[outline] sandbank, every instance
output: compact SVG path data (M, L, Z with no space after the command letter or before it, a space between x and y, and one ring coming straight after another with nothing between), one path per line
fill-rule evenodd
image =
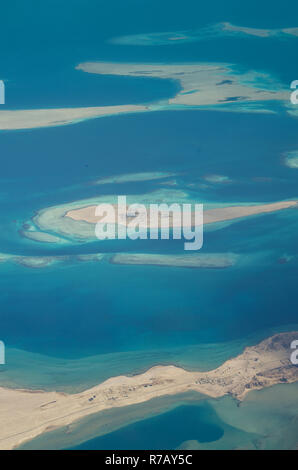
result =
M35 109L17 110L6 110L0 111L0 130L16 130L49 127L72 124L86 120L105 116L141 112L148 110L147 106L129 105L120 105L118 106L84 107L80 108Z
M107 75L115 75L137 77L146 77L177 80L182 88L176 95L168 100L167 104L173 107L186 106L207 106L239 103L240 102L257 102L279 100L288 101L288 91L284 90L281 84L276 82L268 75L264 73L253 71L239 73L233 70L232 64L222 63L210 64L206 63L188 64L149 64L127 63L86 62L79 64L76 68L88 73ZM161 103L164 107L166 102Z
M237 255L230 253L215 253L207 254L203 253L187 255L173 255L138 253L120 253L114 255L110 258L110 262L114 264L135 265L149 265L173 267L198 268L227 268L234 265L237 261Z
M298 207L298 201L291 200L289 201L284 201L266 204L250 205L236 206L222 207L204 210L204 224L209 224L231 220L257 215L265 214L295 207ZM66 212L65 216L76 221L84 221L94 225L100 221L100 217L95 215L96 207L98 206L87 206ZM127 225L133 219L133 215L128 218L121 220L122 225ZM174 226L173 217L173 213L170 213L169 223L170 227ZM148 211L147 221L144 221L144 226L146 223L148 227L152 227ZM106 223L112 223L114 219L109 220L107 216L105 216ZM195 223L194 213L192 213L192 225L196 224ZM118 213L116 204L114 206L116 215Z

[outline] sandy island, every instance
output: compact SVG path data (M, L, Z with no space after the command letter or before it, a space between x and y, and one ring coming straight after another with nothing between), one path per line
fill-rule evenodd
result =
M289 201L283 201L274 203L254 205L236 206L223 207L212 209L208 209L204 211L204 224L208 224L232 220L239 218L261 214L269 213L293 207L298 207L298 201L291 200ZM94 224L99 223L101 218L95 215L96 206L92 205L85 207L79 208L66 212L65 217L68 217L76 221L83 221ZM129 217L121 221L123 225L126 225L135 218L131 215ZM174 227L173 218L173 213L169 213L169 226ZM149 227L153 225L150 223L149 212L147 220L143 222ZM105 223L113 223L114 219L109 220L105 215ZM116 216L117 216L117 205L113 204ZM195 221L194 213L192 216L192 225L194 225ZM160 217L159 219L159 227L160 225Z
M133 182L139 182L156 180L169 178L170 177L176 176L176 173L170 172L161 172L155 171L157 172L143 172L123 174L117 175L96 180L93 184L99 184L97 185L108 184L117 184Z
M37 231L30 232L28 238L32 238L41 232L48 233L67 240L85 241L96 240L95 229L95 224L100 223L101 217L95 215L96 207L100 204L111 204L115 210L108 216L104 214L103 223L115 224L117 229L118 216L117 211L117 196L112 195L108 196L100 196L61 205L46 208L39 211L32 219ZM127 204L136 203L145 205L148 216L135 213L131 210L128 211L128 217L125 217L125 210L121 211L119 219L122 226L134 222L142 229L150 228L155 229L161 227L162 217L166 218L165 224L171 228L183 225L186 229L191 224L193 228L196 222L199 226L200 220L195 221L195 217L187 216L182 225L180 217L173 217L173 213L169 212L169 221L166 212L161 213L157 219L150 220L150 211L148 211L150 204L156 204L167 203L192 204L193 210L196 201L190 200L184 191L163 189L162 191L157 191L140 195L131 195L127 197ZM261 215L298 207L296 200L290 200L264 204L253 203L249 204L224 206L218 207L214 204L212 208L205 207L204 214L204 224L212 227L212 224L237 221L247 217ZM27 236L25 228L21 235ZM43 242L47 240L43 234ZM114 222L114 212L117 219ZM137 215L139 220L134 220ZM54 242L53 236L50 242Z
M279 82L273 83L272 77L263 73L252 71L237 73L231 64L225 63L161 64L97 62L85 62L77 65L76 69L89 73L104 75L116 75L134 77L140 77L157 78L171 80L177 80L181 88L174 97L167 101L167 105L190 106L206 106L239 102L247 102L252 101L256 102L278 100L284 101L288 100L288 93ZM228 29L228 22L224 28Z
M196 391L214 398L228 394L241 401L250 390L257 390L277 384L284 383L292 383L298 381L298 368L290 362L291 351L290 346L291 342L298 338L298 332L277 334L255 346L246 348L243 353L236 357L227 361L218 368L208 372L190 372L175 366L157 366L150 369L145 373L129 377L121 376L111 378L100 384L85 391L73 395L55 392L48 392L28 390L14 390L0 387L0 416L1 420L0 437L0 449L11 449L43 433L72 423L84 417L110 408L121 407L144 402L160 396L180 394L189 391Z
M168 109L182 109L186 106L208 106L229 104L233 107L223 108L233 110L235 103L262 102L276 100L288 102L288 91L279 83L273 83L272 77L263 73L252 71L237 73L231 64L222 63L210 64L206 63L196 64L147 64L125 63L86 62L77 65L76 69L89 73L107 75L119 75L123 76L157 78L178 81L181 88L173 98L146 106L129 104L125 105L86 107L82 107L6 110L0 111L0 130L9 130L32 129L73 124L89 119L125 113L143 112ZM221 27L222 31L243 33L258 36L270 36L270 30L255 30L251 28L243 28L234 26L228 23L222 23ZM237 109L248 112L273 112L269 109L247 105ZM287 35L298 36L298 28L288 28L280 31ZM180 39L184 37L173 37L171 41Z
M217 269L221 269L231 267L237 263L238 256L233 253L198 253L177 255L171 254L170 255L164 254L140 253L117 253L112 256L109 261L113 264L128 265L149 265L171 267L176 267L210 269L216 268Z
M189 43L196 42L208 39L218 39L221 37L233 37L242 36L262 38L285 38L294 37L298 35L298 27L268 29L238 26L230 23L231 22L219 22L221 23L211 24L205 27L201 27L197 29L167 32L142 33L117 37L112 38L109 42L113 44L125 45L136 46L134 45L149 46L157 46L171 44L176 41Z

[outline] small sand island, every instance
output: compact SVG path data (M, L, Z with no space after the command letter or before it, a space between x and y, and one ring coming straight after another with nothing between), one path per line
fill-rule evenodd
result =
M109 177L96 180L93 184L99 184L97 185L108 184L117 184L133 182L139 182L156 180L165 179L171 177L176 176L176 173L170 172L159 172L145 172L133 173L117 175Z
M274 335L255 346L247 347L242 354L227 361L216 369L206 372L191 372L175 366L156 366L141 374L129 377L125 376L113 377L98 385L80 393L70 395L56 392L46 392L35 390L16 390L4 388L0 388L0 415L1 419L0 438L0 449L11 449L41 434L75 422L84 417L110 408L123 407L144 402L162 396L179 394L189 391L196 391L207 396L215 398L228 394L239 400L243 400L247 393L252 390L257 390L277 384L292 383L298 381L298 368L291 363L290 359L291 351L290 346L293 340L298 339L298 331Z
M76 255L64 255L42 256L27 256L3 253L0 253L0 263L5 263L7 262L17 264L24 267L29 268L38 269L47 267L56 264L60 263L69 264L79 262L97 261L101 261L104 259L105 255L101 253L84 254Z
M35 241L43 243L55 243L60 244L67 243L67 240L64 239L55 235L53 235L49 233L44 233L39 231L21 230L19 232L21 236L29 239Z
M105 223L115 224L115 228L117 228L118 215L117 195L112 195L105 196L101 195L96 197L45 208L38 211L32 220L35 228L34 232L22 231L22 236L41 242L39 234L43 233L42 242L61 243L61 238L65 241L87 242L96 240L95 229L95 224L100 223L101 217L95 215L96 207L100 204L109 204L113 206L116 218L112 217L109 223L105 215ZM298 201L293 200L268 203L257 203L230 205L216 207L216 204L204 206L204 216L203 220L204 226L224 222L231 222L243 219L247 217L256 216L273 213L283 210L292 210L298 207ZM174 204L195 204L200 201L191 200L186 192L175 189L163 189L147 193L127 196L127 204L143 204L146 208L153 204L160 204L165 203L169 205ZM140 228L161 228L161 217L166 215L161 213L156 221L152 220L148 217L138 221ZM176 214L170 211L167 223L170 229L177 225ZM129 213L129 217L121 219L121 225L127 225L138 216L137 211L135 214ZM191 221L192 228L195 224L195 213L186 222L187 227ZM178 226L184 227L184 220L178 219ZM46 234L51 235L48 239Z
M269 29L262 29L249 27L237 26L232 24L227 22L220 23L223 32L224 31L234 33L239 33L241 34L254 36L262 38L275 37L281 37L285 35L294 36L294 37L298 35L298 28L296 27L289 28Z
M75 69L90 73L104 75L116 75L134 77L146 77L173 80L177 80L181 88L175 96L169 99L167 104L173 108L175 105L192 106L202 106L219 105L238 102L256 102L278 100L284 101L288 100L288 92L284 90L282 85L276 82L268 75L254 71L240 72L235 71L232 65L227 63L204 63L182 64L152 64L100 62L85 62L78 65ZM229 27L227 22L225 28Z
M114 264L133 265L148 265L172 267L199 268L210 268L208 269L217 268L221 269L223 268L227 268L236 264L238 257L236 254L230 253L212 253L208 254L204 253L175 255L140 253L120 253L113 255L110 259L110 263Z
M265 38L281 38L285 39L297 36L298 34L298 27L267 29L241 26L226 22L221 22L196 29L179 31L165 32L143 33L112 38L109 42L113 44L136 46L156 46L173 44L176 41L186 43L198 42L207 39L218 39L221 37L255 37L260 39Z

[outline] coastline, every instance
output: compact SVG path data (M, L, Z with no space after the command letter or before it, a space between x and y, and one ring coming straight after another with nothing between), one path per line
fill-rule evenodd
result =
M290 363L290 343L298 337L298 332L289 332L274 335L255 346L247 347L242 354L225 362L217 368L207 372L190 372L175 366L156 366L143 373L129 377L125 376L113 377L96 386L79 393L71 395L60 392L46 392L34 390L15 390L0 388L1 405L0 410L3 425L0 431L0 449L11 449L41 434L70 424L82 418L107 409L122 407L145 402L157 397L180 394L190 391L196 391L204 395L214 398L230 395L239 400L243 400L249 391L258 390L280 383L292 383L298 381L298 369Z

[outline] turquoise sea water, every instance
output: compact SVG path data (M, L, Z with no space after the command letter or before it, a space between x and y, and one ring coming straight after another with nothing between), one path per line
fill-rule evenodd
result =
M298 222L296 210L242 220L223 229L206 233L203 252L233 252L240 255L240 264L225 270L206 270L112 265L107 262L73 262L36 269L0 262L0 337L7 345L7 364L0 367L0 384L71 390L81 389L112 375L139 371L154 364L173 362L191 368L209 368L240 352L244 346L272 331L279 331L297 322L297 236ZM0 204L1 214L0 253L35 256L127 251L166 253L183 253L181 241L95 243L58 246L32 242L20 236L22 225L42 208L102 194L126 194L145 193L162 187L155 181L98 187L89 183L111 175L150 171L178 172L177 185L199 201L222 203L270 202L297 197L297 171L284 165L284 153L298 149L297 121L281 110L276 114L231 113L212 110L182 110L103 118L68 126L26 131L0 132ZM151 103L174 96L179 88L177 81L92 75L75 70L77 63L90 60L149 63L227 62L236 64L238 69L264 71L279 79L287 90L291 81L297 78L297 38L285 40L250 37L222 38L170 46L122 46L108 42L115 36L196 29L223 21L256 28L296 27L297 7L290 2L251 2L244 6L235 1L206 3L194 1L165 1L121 2L45 1L31 1L1 8L5 20L0 31L1 52L0 78L6 81L6 104L2 109L46 108ZM207 405L194 408L179 407L100 440L86 444L88 448L145 446L144 436L158 427L172 428L173 421L181 424L162 445L173 447L192 439L201 442L220 439L221 426ZM204 177L211 174L225 175L232 181L227 184L206 184ZM229 445L238 442L235 431Z

